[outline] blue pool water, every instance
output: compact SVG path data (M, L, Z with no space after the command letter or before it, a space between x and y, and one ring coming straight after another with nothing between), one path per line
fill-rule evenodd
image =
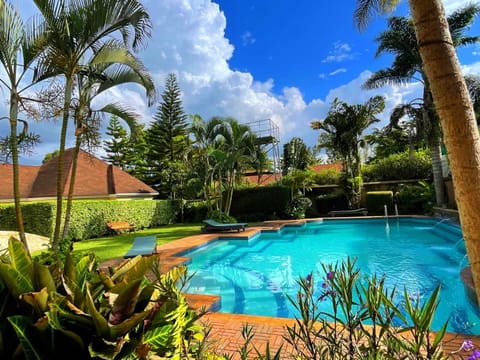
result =
M437 285L441 284L440 304L432 328L436 331L449 318L448 330L461 333L480 333L480 315L466 297L459 273L468 263L460 228L434 219L401 218L393 219L327 220L308 223L302 226L287 226L280 231L264 232L249 239L225 238L183 254L192 258L189 268L189 273L195 273L189 285L188 292L221 295L221 312L294 318L297 314L285 295L295 296L298 290L297 281L300 275L304 277L311 272L318 273L317 278L324 275L320 264L333 264L349 257L357 259L356 264L363 275L385 275L389 287L396 285L400 291L405 286L410 294L422 298L429 295Z

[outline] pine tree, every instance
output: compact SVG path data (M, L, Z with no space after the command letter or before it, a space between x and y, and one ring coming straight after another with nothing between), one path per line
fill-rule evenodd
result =
M183 109L181 97L181 92L175 74L170 73L167 78L164 91L162 95L162 101L159 105L148 133L147 140L149 147L148 157L151 173L148 180L149 184L157 188L160 193L165 196L172 197L172 184L166 183L161 178L162 172L168 171L170 164L183 161L188 150L188 131L187 116Z
M129 170L129 158L132 148L128 134L125 128L123 128L119 121L117 116L113 115L112 114L106 134L110 136L110 140L104 140L104 149L106 153L106 156L102 157L103 160L124 170Z

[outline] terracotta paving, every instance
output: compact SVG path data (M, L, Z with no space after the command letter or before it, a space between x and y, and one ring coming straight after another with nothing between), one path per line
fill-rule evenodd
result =
M240 358L238 351L244 343L242 336L242 328L246 325L252 326L255 334L254 345L262 354L265 350L268 341L271 355L282 345L283 358L292 358L284 338L286 327L294 325L295 319L277 318L248 315L219 313L220 300L219 296L214 296L195 294L186 294L187 301L192 307L197 309L203 306L208 312L201 318L200 322L211 328L209 339L211 348L217 354L230 354L235 360ZM244 232L232 232L217 234L202 234L191 236L157 246L157 256L161 258L162 271L168 271L171 267L181 264L188 264L189 258L181 256L182 252L198 247L215 240L221 236L236 237L250 237L262 230L278 229L287 223L303 225L303 221L274 221L267 222L261 227L250 227ZM470 336L452 333L446 333L443 342L444 354L450 354L451 359L466 359L471 353L463 352L456 352L464 340L472 340L476 348L480 350L480 336ZM113 259L102 264L102 267L113 266L121 263L124 259ZM255 357L256 353L252 350L250 356Z

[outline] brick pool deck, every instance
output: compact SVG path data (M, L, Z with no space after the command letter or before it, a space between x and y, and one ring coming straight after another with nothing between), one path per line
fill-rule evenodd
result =
M201 318L201 323L211 327L211 332L209 338L212 350L219 354L230 354L235 359L239 359L238 350L244 343L241 333L242 327L247 324L253 326L255 335L253 343L260 352L264 351L268 341L270 348L270 352L274 354L277 349L283 345L282 350L283 358L292 358L289 352L283 337L286 332L286 326L292 326L295 319L277 318L260 316L218 313L213 310L218 309L219 297L195 294L186 294L187 301L194 309L203 306L209 311ZM215 240L220 236L237 237L250 237L262 230L277 229L288 223L304 224L300 221L283 222L267 222L265 226L249 227L245 232L211 233L191 236L157 246L157 253L160 258L162 271L168 271L171 267L182 264L188 264L189 258L175 255ZM472 340L477 349L480 349L480 335L475 336L451 333L447 333L444 337L443 344L444 354L450 354L451 359L466 359L470 353L462 352L451 354L459 349L464 340ZM124 259L113 259L101 265L104 267L118 264ZM250 356L256 356L253 351Z

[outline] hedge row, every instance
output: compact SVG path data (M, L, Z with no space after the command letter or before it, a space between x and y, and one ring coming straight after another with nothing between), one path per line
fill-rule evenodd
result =
M173 223L179 210L179 203L167 200L127 200L123 201L103 200L77 200L72 203L72 212L67 239L82 240L104 235L106 231L106 221L127 221L135 224L137 228L155 227L161 225ZM55 202L22 203L22 210L26 232L52 237L54 225L56 206ZM0 230L17 230L13 204L8 205L0 205Z
M290 203L290 188L283 186L269 186L265 187L258 187L241 189L234 191L233 198L230 214L240 221L257 221L270 220L282 218L287 218L286 212Z

